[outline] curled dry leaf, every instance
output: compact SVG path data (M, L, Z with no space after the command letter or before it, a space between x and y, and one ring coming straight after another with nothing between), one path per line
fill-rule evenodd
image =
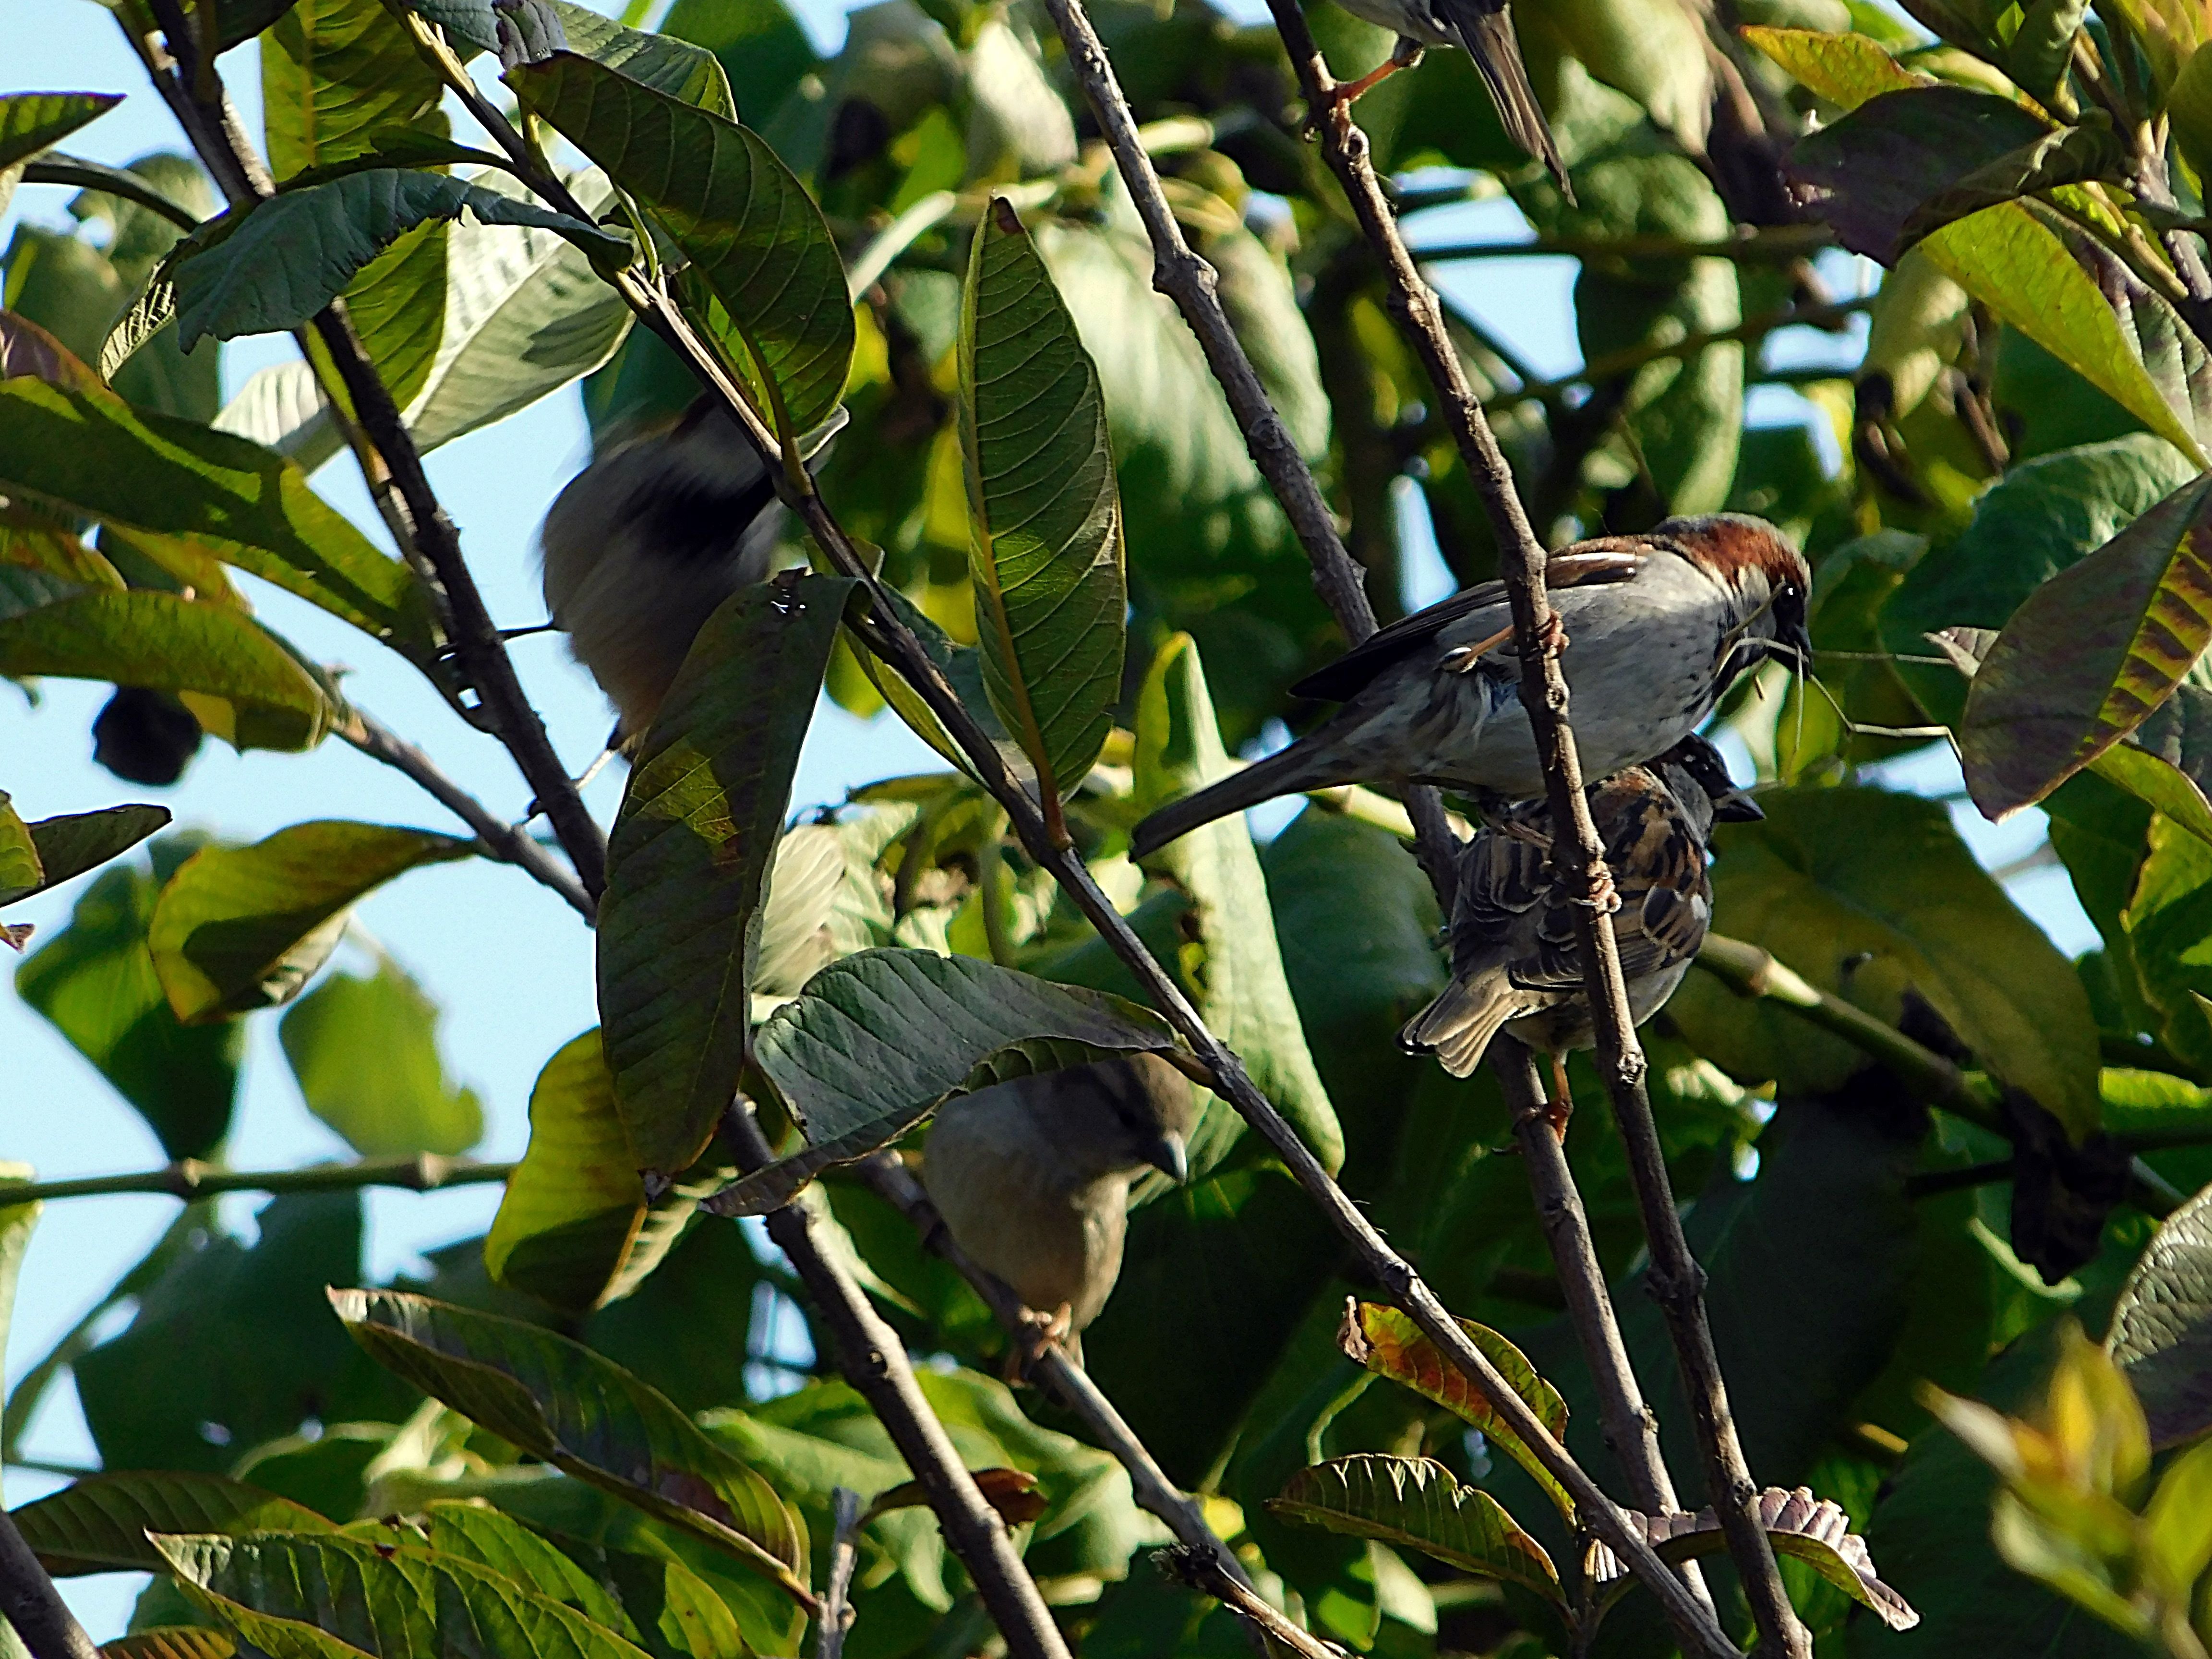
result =
M1025 1470L1000 1467L972 1471L972 1477L983 1498L1011 1528L1036 1521L1048 1508L1050 1500L1038 1490L1037 1477ZM863 1525L884 1514L901 1509L926 1506L930 1501L920 1480L908 1480L886 1491L875 1498L860 1518Z

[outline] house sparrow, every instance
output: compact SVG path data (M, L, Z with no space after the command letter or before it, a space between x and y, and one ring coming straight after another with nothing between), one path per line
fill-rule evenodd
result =
M1484 80L1508 137L1527 155L1542 160L1570 202L1575 200L1564 161L1528 76L1507 0L1339 0L1354 15L1396 33L1400 38L1392 56L1374 71L1335 89L1335 102L1347 105L1395 70L1417 64L1425 47L1458 46L1467 52Z
M702 398L672 427L623 441L602 453L562 489L547 514L541 533L544 595L555 626L569 633L572 653L589 671L619 712L618 742L634 739L648 726L702 623L732 592L764 579L781 526L773 481L758 454L726 413Z
M1575 938L1572 902L1557 890L1551 862L1552 820L1547 803L1532 799L1511 807L1463 848L1451 924L1453 982L1402 1029L1401 1043L1413 1052L1433 1052L1454 1077L1471 1073L1499 1028L1552 1056L1556 1091L1552 1120L1562 1130L1569 1104L1563 1056L1595 1042ZM1621 904L1613 922L1632 1018L1640 1025L1662 1006L1679 985L1707 933L1712 904L1705 844L1714 821L1754 821L1764 815L1729 780L1718 754L1705 738L1692 735L1648 764L1617 772L1585 791Z
M1771 524L1744 515L1669 519L1643 535L1596 538L1551 555L1545 574L1568 644L1560 664L1573 695L1572 725L1584 774L1595 778L1646 760L1698 728L1738 674L1774 653L1809 662L1806 610L1810 568ZM1142 857L1192 829L1278 795L1349 783L1432 784L1510 800L1540 796L1545 788L1531 728L1521 704L1521 669L1502 582L1474 586L1391 625L1292 689L1297 695L1335 699L1346 705L1319 729L1233 775L1152 813L1132 834L1131 856Z
M1081 1364L1079 1334L1102 1310L1121 1271L1129 1187L1148 1166L1180 1182L1187 1173L1185 1143L1197 1115L1191 1085L1180 1071L1154 1054L1136 1055L1028 1077L954 1099L937 1112L923 1153L922 1182L957 1243L977 1262L1011 1286L1029 1307L1049 1316L1048 1330L1075 1363Z

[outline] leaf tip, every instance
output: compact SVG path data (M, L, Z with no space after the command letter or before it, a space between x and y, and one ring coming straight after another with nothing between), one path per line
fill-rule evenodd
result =
M994 196L991 204L991 211L997 228L1003 234L1021 235L1027 234L1012 202L1004 196Z

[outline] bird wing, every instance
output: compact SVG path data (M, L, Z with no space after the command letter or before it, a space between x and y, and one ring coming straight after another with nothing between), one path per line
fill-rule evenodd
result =
M1384 628L1340 659L1298 682L1291 689L1295 696L1341 702L1349 700L1385 668L1430 642L1447 626L1486 609L1504 607L1507 593L1503 581L1489 581L1468 588ZM1641 568L1646 556L1638 538L1609 538L1587 543L1552 556L1546 563L1547 586L1553 591L1631 580Z
M1547 814L1540 800L1518 803L1470 843L1462 860L1451 929L1455 976L1462 978L1499 965L1513 966L1532 938L1531 914L1548 899L1551 890Z
M1692 956L1704 941L1711 915L1711 895L1703 844L1670 793L1640 768L1609 780L1597 791L1591 806L1622 903L1614 925L1624 979L1631 981L1667 972ZM1549 888L1548 864L1540 878L1548 884L1534 950L1510 965L1514 983L1534 988L1565 988L1582 982L1572 902Z

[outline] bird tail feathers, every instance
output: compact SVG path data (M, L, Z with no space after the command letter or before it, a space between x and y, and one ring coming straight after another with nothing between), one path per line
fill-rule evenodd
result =
M1510 1019L1528 1011L1502 992L1501 978L1457 979L1401 1029L1400 1045L1411 1052L1432 1052L1449 1073L1460 1079L1470 1074L1500 1029Z
M1571 204L1575 200L1565 163L1527 72L1510 9L1500 3L1492 6L1459 4L1448 7L1447 14L1487 86L1508 136L1523 152L1543 161Z
M1143 820L1132 834L1131 857L1141 859L1190 831L1280 795L1346 782L1336 764L1335 745L1327 751L1312 738L1301 741L1230 776L1163 807Z

